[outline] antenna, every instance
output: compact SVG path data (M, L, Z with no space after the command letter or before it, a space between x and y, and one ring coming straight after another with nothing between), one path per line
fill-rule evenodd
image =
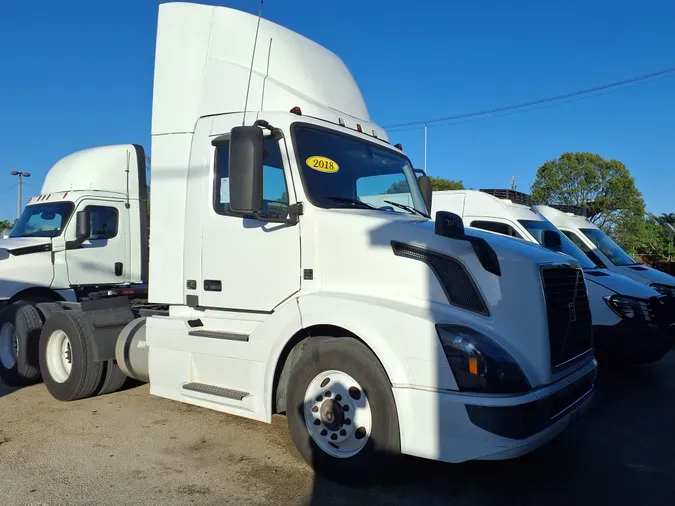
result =
M246 117L248 100L252 75L255 56L258 35L262 13L263 7L263 0L261 0L260 3L259 11L256 30L253 49L250 68L245 101L243 118L242 122L242 126L244 126Z

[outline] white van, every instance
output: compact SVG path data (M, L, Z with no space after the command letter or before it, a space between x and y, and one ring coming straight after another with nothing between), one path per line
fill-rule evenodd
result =
M593 323L595 343L599 356L634 363L652 362L660 359L670 348L672 344L668 325L673 321L662 307L668 307L666 297L649 287L607 269L598 268L588 257L543 216L532 209L529 195L511 190L461 190L433 192L433 209L450 211L459 214L468 226L540 244L573 257L579 262L584 271ZM635 336L641 336L637 342ZM547 236L549 231L554 233Z
M643 284L648 285L665 295L669 295L675 298L675 277L653 268L638 263L598 227L585 218L583 209L575 206L547 206L539 205L534 208L549 220L580 248L598 265L631 278Z

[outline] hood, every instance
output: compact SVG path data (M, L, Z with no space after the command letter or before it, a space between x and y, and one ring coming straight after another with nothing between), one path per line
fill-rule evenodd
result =
M630 275L631 278L645 280L650 283L657 283L675 287L675 278L671 275L656 269L642 265L635 265L633 266L625 266L621 268L625 275Z
M633 297L645 299L661 295L657 291L642 283L636 281L626 276L611 271L607 269L585 269L584 274L588 284L594 283L618 294Z
M42 246L51 244L51 238L47 237L20 237L14 238L0 239L0 249L4 249L10 252L38 246Z

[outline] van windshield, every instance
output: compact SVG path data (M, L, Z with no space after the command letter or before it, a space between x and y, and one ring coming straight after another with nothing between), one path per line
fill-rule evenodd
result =
M592 241L595 246L607 256L615 266L622 266L634 265L638 263L632 258L608 236L601 230L596 228L595 228L581 228L581 232Z
M56 237L60 235L73 210L73 204L69 202L55 202L51 203L38 204L25 207L23 212L15 224L9 237L11 238L26 237Z
M544 232L547 230L555 231L559 234L561 241L560 249L556 251L570 256L577 260L583 269L597 268L596 266L583 251L578 248L572 241L558 230L554 225L547 221L539 220L518 220L534 238L539 244L544 245Z
M404 156L394 151L359 138L330 131L326 129L303 125L296 125L294 129L294 144L303 181L309 200L315 205L326 208L363 208L400 213L422 214L427 215L427 210L409 160Z

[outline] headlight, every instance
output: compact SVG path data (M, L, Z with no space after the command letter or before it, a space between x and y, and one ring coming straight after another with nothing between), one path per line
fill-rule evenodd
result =
M635 298L617 295L602 297L606 302L620 317L634 320L647 321L651 321L653 317L649 301Z
M663 295L666 295L675 298L675 287L667 285L655 283L653 283L649 286Z
M508 352L488 337L470 328L457 325L443 324L436 327L445 354L451 368L460 391L464 391L488 393L517 393L529 391L531 387L522 370Z

